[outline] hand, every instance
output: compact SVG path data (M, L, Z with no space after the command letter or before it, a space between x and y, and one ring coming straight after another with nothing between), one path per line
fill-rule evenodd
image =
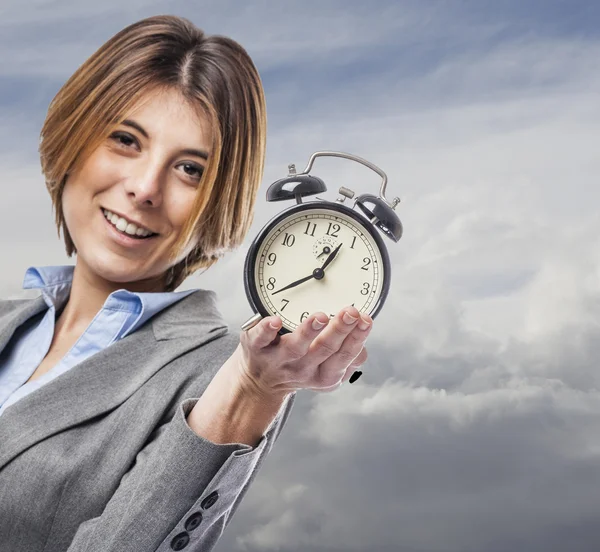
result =
M309 389L319 392L329 392L338 388L342 383L350 378L355 368L360 366L368 359L364 344L371 330L373 321L370 316L361 313L354 307L346 307L331 319L321 311L308 316L294 331L281 336L277 333L283 323L278 316L266 317L240 336L240 345L233 355L237 357L236 365L242 388L267 400L280 399L289 393L301 389ZM321 330L314 329L312 325L314 319L325 323ZM348 325L343 320L346 313L357 318ZM361 329L365 321L368 325L366 329Z

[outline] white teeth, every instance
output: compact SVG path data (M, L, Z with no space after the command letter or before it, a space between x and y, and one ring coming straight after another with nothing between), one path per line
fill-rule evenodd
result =
M131 235L144 237L152 234L152 232L136 226L132 223L128 223L126 220L111 212L105 209L103 209L104 216L120 231Z

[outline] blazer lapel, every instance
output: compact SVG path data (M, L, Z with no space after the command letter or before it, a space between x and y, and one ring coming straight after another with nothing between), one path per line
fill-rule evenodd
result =
M228 327L217 309L215 292L208 290L198 290L160 312L131 334L95 354L8 407L0 417L0 469L23 451L40 441L71 426L81 423L116 407L124 401L166 364L191 349L227 333ZM8 314L0 315L0 350L5 346L17 327L26 320L46 307L42 297L27 300Z
M0 352L5 348L17 328L29 318L39 313L47 307L42 295L34 299L29 299L0 302Z

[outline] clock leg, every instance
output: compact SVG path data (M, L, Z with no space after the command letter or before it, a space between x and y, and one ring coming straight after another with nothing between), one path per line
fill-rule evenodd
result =
M353 383L362 375L362 371L355 371L352 375L349 380L349 383Z
M257 324L262 320L262 315L259 313L257 313L254 315L243 324L242 323L241 329L242 331L246 331L253 327Z

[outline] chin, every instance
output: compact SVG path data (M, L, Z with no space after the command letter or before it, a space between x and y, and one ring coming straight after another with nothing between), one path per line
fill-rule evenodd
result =
M132 261L128 262L127 259L103 259L97 258L89 261L79 258L87 268L90 273L94 274L99 278L110 282L122 284L144 280L152 279L153 277L148 275L147 267L143 269L135 266L135 262Z

